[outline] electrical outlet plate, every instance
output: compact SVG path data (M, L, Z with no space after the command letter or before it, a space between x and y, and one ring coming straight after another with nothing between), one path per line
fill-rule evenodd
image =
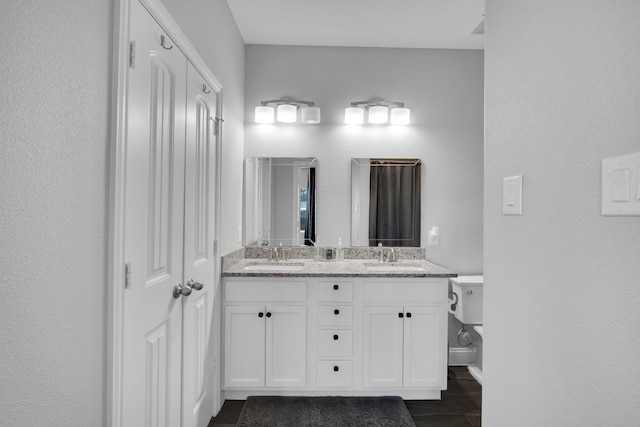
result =
M602 215L609 216L640 216L640 153L636 153L602 160Z
M434 233L432 230L429 230L428 243L428 245L432 246L439 245L439 235L435 234Z
M522 215L522 181L523 183L522 175L516 175L518 176L507 177L503 178L503 215Z

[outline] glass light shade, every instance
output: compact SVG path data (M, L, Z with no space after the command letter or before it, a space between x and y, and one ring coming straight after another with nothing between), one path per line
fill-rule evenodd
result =
M301 122L305 124L317 124L321 122L321 117L320 108L316 107L305 107L301 109Z
M270 124L274 123L274 111L273 107L267 106L256 106L255 109L255 122L262 124Z
M282 123L292 123L296 122L297 118L297 106L289 104L282 104L277 106L277 120Z
M345 124L352 125L362 125L364 122L364 109L357 107L347 107L345 110Z
M382 124L387 123L388 119L388 108L385 106L373 106L369 108L368 122L372 124Z
M408 125L410 122L410 109L406 108L392 108L390 114L390 123L393 125Z

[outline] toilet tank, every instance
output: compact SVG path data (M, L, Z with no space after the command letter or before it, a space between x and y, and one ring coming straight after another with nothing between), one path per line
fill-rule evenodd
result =
M457 296L457 303L453 315L464 324L483 324L483 275L475 276L460 276L450 279L452 292Z

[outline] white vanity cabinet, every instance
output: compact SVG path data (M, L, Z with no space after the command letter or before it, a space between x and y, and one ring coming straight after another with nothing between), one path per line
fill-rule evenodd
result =
M446 389L447 358L447 278L417 277L288 277L284 278L262 277L224 277L224 382L225 398L242 399L251 394L372 396L393 394L410 399L439 399L441 390Z
M421 279L412 278L399 281L391 281L387 279L366 280L363 285L363 386L369 388L435 388L446 389L447 351L447 318L446 303L447 293L446 280L427 278Z
M443 379L445 378L442 364L446 359L439 344L442 340L442 323L445 318L440 308L415 306L399 307L372 307L368 306L363 308L363 386L375 388L424 387L436 387L444 385Z
M228 388L271 388L306 387L306 352L307 346L306 281L252 280L229 281L225 280L224 335L224 385Z

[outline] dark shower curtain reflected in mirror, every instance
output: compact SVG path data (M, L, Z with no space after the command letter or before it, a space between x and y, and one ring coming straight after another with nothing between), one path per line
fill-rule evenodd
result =
M370 193L369 216L369 246L377 246L380 242L384 246L391 246L420 247L420 219L421 215L420 188L421 163L419 159L370 159Z
M301 196L301 205L304 199L306 203L305 209L301 209L301 224L303 224L304 236L304 246L314 246L316 239L315 200L315 168L312 166L309 170L308 183L308 188L307 186L305 197Z

